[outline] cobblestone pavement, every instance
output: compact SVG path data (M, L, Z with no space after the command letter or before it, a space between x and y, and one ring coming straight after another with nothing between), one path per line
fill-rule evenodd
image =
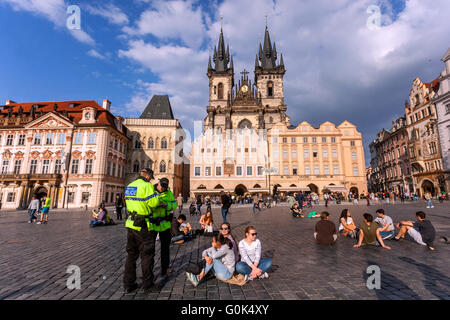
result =
M163 300L172 299L230 299L234 300L255 299L430 299L450 299L450 283L449 268L450 246L439 241L440 236L450 237L450 203L438 204L432 209L426 209L424 202L382 206L395 222L402 220L415 220L415 211L424 210L437 230L436 250L432 252L426 248L406 240L398 242L388 241L391 251L376 247L353 248L354 240L339 238L335 246L318 246L311 237L317 219L294 219L284 204L253 215L250 207L233 207L229 219L236 237L242 240L245 227L251 224L256 227L263 247L263 256L273 258L273 266L269 279L251 281L243 286L231 285L212 279L194 288L185 277L184 268L189 261L197 261L202 251L210 245L211 238L201 236L184 244L171 246L171 266L174 272L160 292L146 296L140 293L129 296L123 295L122 279L125 259L126 231L122 222L115 226L89 228L90 212L55 210L50 212L49 223L45 225L28 224L26 211L0 212L0 299L24 300L51 299L159 299ZM326 209L330 212L330 220L337 223L342 208L349 207L357 224L362 220L362 214L366 212L374 214L378 206L345 204L331 205ZM381 268L381 290L370 290L366 288L367 266L376 264ZM66 285L69 275L66 271L69 265L78 265L81 270L81 290L69 290ZM213 209L216 230L222 220L219 209ZM158 243L155 270L155 274L159 276L160 268ZM198 227L198 217L187 216L189 221ZM313 210L320 211L325 207L319 206Z

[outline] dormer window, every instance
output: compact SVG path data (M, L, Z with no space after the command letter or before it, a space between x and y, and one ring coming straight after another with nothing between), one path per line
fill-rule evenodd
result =
M85 114L85 118L86 120L90 120L91 118L91 113L90 112L86 112Z

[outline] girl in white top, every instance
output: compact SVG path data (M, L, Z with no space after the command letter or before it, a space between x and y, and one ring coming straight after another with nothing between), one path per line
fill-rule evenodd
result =
M340 234L345 237L349 236L351 237L355 237L356 235L356 226L354 223L350 213L349 209L343 209L341 213L340 219L339 234Z
M239 242L239 250L241 257L241 261L236 264L236 271L241 274L245 275L245 280L252 280L257 277L262 278L269 278L267 271L272 267L272 262L270 258L261 259L261 242L256 238L257 234L255 227L250 226L245 229L245 238Z

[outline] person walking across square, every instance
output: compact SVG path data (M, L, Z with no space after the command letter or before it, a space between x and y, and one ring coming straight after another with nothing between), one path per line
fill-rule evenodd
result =
M31 201L28 207L28 211L30 218L31 219L27 222L32 224L33 220L37 220L37 218L35 215L35 214L39 209L39 205L40 207L39 201L36 196L33 196Z
M44 203L42 208L41 217L39 222L36 223L39 224L43 224L41 223L47 224L48 220L48 215L50 208L51 202L51 198L49 197L45 194L44 196L45 198Z

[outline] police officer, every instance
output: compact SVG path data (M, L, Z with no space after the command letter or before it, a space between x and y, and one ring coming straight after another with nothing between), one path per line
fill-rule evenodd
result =
M127 186L125 190L125 199L128 212L128 217L125 224L127 231L127 245L126 249L127 253L124 276L124 287L125 293L130 293L137 289L136 276L136 261L141 255L141 262L143 283L142 288L145 293L155 292L153 269L155 248L156 232L150 231L150 219L156 208L160 205L159 196L150 180L154 179L152 170L147 168L141 171L141 175L134 181Z
M159 192L159 201L165 205L157 207L153 213L153 217L150 221L150 229L152 232L159 233L159 236L161 248L161 275L164 280L159 284L162 285L167 280L167 276L170 271L169 267L170 261L170 249L169 251L171 240L171 223L173 216L172 210L176 210L178 205L169 187L169 180L166 178L161 178L155 186L156 191Z

